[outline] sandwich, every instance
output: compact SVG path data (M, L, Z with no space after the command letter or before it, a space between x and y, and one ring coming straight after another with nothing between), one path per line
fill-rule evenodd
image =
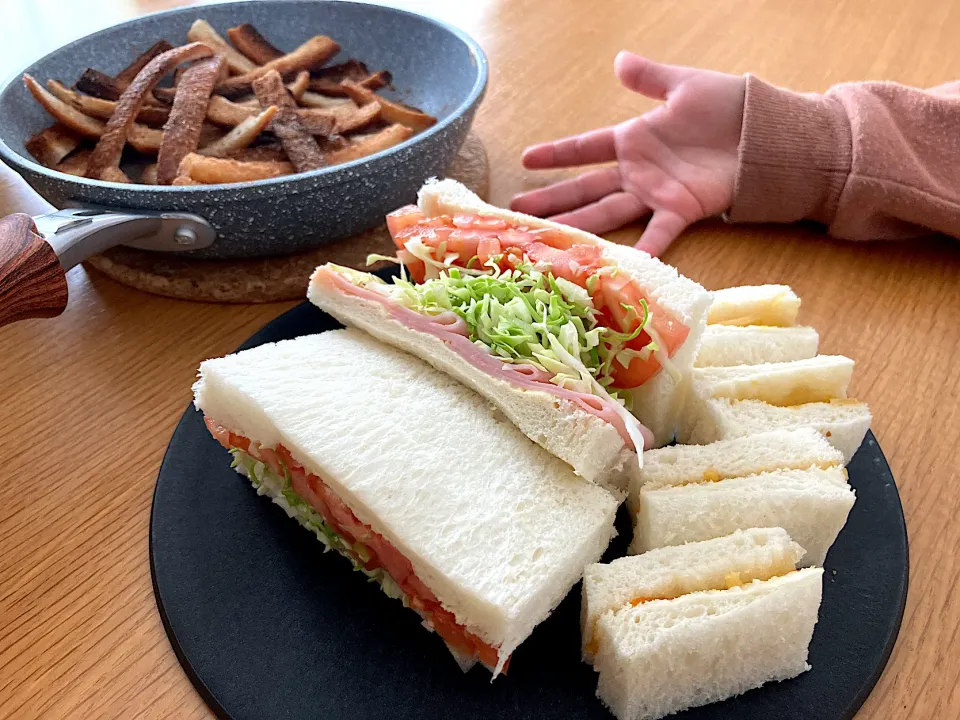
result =
M703 444L736 437L745 437L768 429L810 427L817 429L842 453L848 463L861 443L870 423L870 413L866 405L846 396L855 362L842 356L817 356L811 359L746 366L697 368L693 369L690 395L686 403L679 435L680 443Z
M844 525L856 495L848 484L843 455L812 429L777 431L700 446L676 446L649 451L640 479L632 486L628 501L635 531L629 552L637 554L651 549L720 537L740 529L774 525L784 528L806 551L799 561L803 565L822 565L829 549Z
M392 212L386 219L396 245L402 276L388 283L368 274L329 264L315 270L307 295L314 304L346 324L360 328L397 347L417 355L487 398L527 435L587 479L619 489L627 482L626 466L637 463L643 446L664 444L673 438L710 299L703 288L647 254L563 225L490 206L455 180L430 181L419 191L419 204Z
M819 337L815 328L794 325L801 301L788 286L780 285L735 287L712 292L713 303L708 314L708 324L702 336L695 363L699 367L749 365L807 359L817 356Z
M744 327L718 324L705 327L695 362L696 367L751 365L809 359L817 356L819 336L815 328L803 326L781 327L752 325Z
M723 289L711 292L712 303L708 313L708 325L791 327L795 325L801 303L800 299L789 286L768 284L760 286L742 286Z
M750 529L723 538L663 549L586 568L583 588L585 628L592 624L593 666L599 673L597 695L619 720L653 720L682 710L730 698L768 682L789 679L808 670L808 649L817 620L822 590L822 568L795 569L794 560L802 550L781 528Z
M477 660L497 674L505 669L512 652L552 610L580 578L584 567L599 558L615 533L613 525L617 502L607 491L576 476L567 465L542 450L498 416L481 397L418 359L382 344L362 332L347 329L270 344L201 363L194 401L212 434L232 453L236 470L316 536L326 549L337 550L393 597L419 613L425 626L437 633L465 669Z

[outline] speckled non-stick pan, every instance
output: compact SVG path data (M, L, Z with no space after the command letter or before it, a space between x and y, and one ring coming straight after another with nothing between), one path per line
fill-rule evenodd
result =
M37 218L36 229L25 215L0 222L0 319L36 315L39 309L2 312L14 292L16 270L23 274L38 261L52 280L91 253L116 244L189 253L200 258L240 258L293 253L347 237L380 223L385 213L412 200L424 179L444 174L464 139L487 84L487 63L479 46L462 32L434 20L394 9L358 3L305 0L259 0L192 7L150 15L100 31L60 48L16 74L0 88L0 158L18 172L42 196L57 208L84 208L83 214L68 210L52 218ZM20 79L25 71L42 81L52 77L69 84L88 66L114 74L160 38L181 45L191 24L202 16L219 31L248 21L278 47L291 50L312 35L327 34L341 43L341 57L357 57L373 68L390 69L395 90L385 93L438 117L437 124L400 145L358 161L287 177L239 184L180 187L128 185L75 177L42 167L25 151L25 141L53 121L31 97ZM124 211L127 217L89 213L90 209ZM44 247L36 242L38 235L50 242ZM130 218L146 211L147 218ZM93 230L97 240L86 240Z

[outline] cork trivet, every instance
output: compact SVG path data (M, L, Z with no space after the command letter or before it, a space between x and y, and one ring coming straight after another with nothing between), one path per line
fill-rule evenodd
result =
M192 260L163 253L117 247L88 259L86 263L113 279L131 287L158 295L194 301L224 303L261 303L301 299L305 297L308 278L317 266L327 261L366 270L366 257L371 253L394 255L395 247L384 224L354 237L299 254L281 257L244 260ZM457 179L483 198L487 197L489 182L489 167L485 148L478 136L470 132L448 172L448 176Z

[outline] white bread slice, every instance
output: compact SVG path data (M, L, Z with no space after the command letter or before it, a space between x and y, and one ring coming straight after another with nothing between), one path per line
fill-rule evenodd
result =
M743 477L640 489L634 521L634 536L628 552L635 554L655 548L720 537L750 527L781 527L806 550L800 565L822 565L829 548L844 525L855 500L855 493L846 481L846 470L835 466L824 469L813 467L802 470L777 470Z
M777 406L788 406L846 397L855 362L843 356L819 355L810 359L727 367L694 368L693 373L693 389L695 396L700 397L761 400Z
M649 451L645 455L644 468L631 484L628 500L631 511L637 512L640 487L655 488L692 482L715 481L776 470L838 467L844 466L844 455L829 444L821 434L811 427L792 430L775 430L744 437L719 441L706 445L677 445Z
M811 403L788 407L780 407L756 400L733 401L725 399L710 399L699 404L699 412L684 429L683 442L699 444L710 443L720 440L750 436L774 428L789 429L812 428L820 432L832 446L844 454L844 464L848 464L859 447L871 423L871 414L867 405L852 399L832 400L828 402Z
M720 538L652 550L646 553L617 559L608 564L592 564L585 569L582 590L581 623L583 661L592 662L594 629L600 615L620 609L639 599L667 599L698 591L725 589L757 579L763 580L793 571L805 551L781 528L750 528Z
M619 720L654 720L672 713L732 697L771 681L789 679L809 669L808 650L818 615L822 590L822 568L810 568L735 588L689 594L675 599L650 602L602 616L596 629L603 648L596 661L600 672L597 695Z
M721 324L739 326L755 325L789 327L795 324L801 301L789 286L768 284L759 286L742 286L712 291L713 301L708 314L707 324Z
M532 228L554 228L562 231L579 242L603 247L603 257L610 259L622 270L628 272L649 297L678 318L690 331L686 340L671 359L680 375L679 382L664 370L632 393L633 412L654 433L656 445L664 445L674 437L689 386L689 375L711 300L709 293L698 284L678 273L676 269L634 248L609 242L595 235L551 221L495 207L486 203L464 186L452 179L428 181L419 192L419 209L429 216L466 212L495 217Z
M499 421L485 400L443 373L356 330L340 330L267 345L203 363L195 390L195 405L221 425L270 448L281 442L308 471L321 477L362 522L385 537L412 563L415 573L462 625L499 649L501 663L555 607L582 575L584 566L599 559L612 536L617 502L607 491L576 476L569 467L528 440L511 423Z
M311 302L346 325L360 328L380 340L411 353L463 383L499 408L525 435L548 451L573 467L574 471L586 479L606 487L622 497L630 477L638 468L638 457L625 443L615 427L571 402L548 393L523 388L491 375L463 358L439 337L410 328L394 318L382 303L341 293L320 277L319 271L311 277L307 295Z
M709 325L704 330L694 366L705 367L747 365L782 362L812 358L817 354L819 335L814 328L802 326L788 327Z

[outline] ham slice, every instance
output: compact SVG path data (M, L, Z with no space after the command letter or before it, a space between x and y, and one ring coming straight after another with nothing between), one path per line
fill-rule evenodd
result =
M624 418L612 406L611 401L592 394L568 390L550 382L552 375L532 365L507 363L478 347L464 334L462 326L451 322L448 317L440 316L436 318L418 313L395 302L378 292L356 285L339 273L328 268L320 268L317 272L317 277L340 292L379 303L387 310L394 319L409 328L436 336L465 360L490 375L522 388L548 393L573 403L585 411L609 423L617 430L627 447L638 451L627 430ZM653 438L649 430L637 421L646 444L652 444Z

